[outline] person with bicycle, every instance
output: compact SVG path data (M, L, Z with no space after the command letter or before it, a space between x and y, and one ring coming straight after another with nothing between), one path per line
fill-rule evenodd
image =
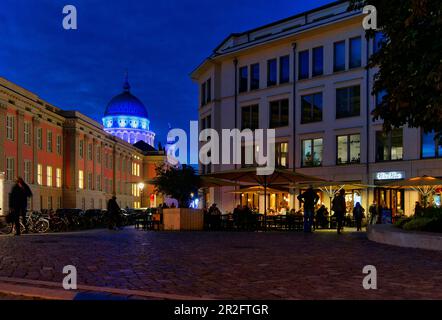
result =
M27 198L32 197L32 193L29 187L20 176L16 181L15 185L13 186L10 194L9 203L10 212L13 224L15 225L16 234L18 237L21 233L20 226L20 217L22 217L22 222L25 228L25 233L28 233L28 226L26 217L27 209Z

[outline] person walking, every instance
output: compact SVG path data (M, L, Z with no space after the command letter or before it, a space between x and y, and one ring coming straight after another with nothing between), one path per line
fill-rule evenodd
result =
M373 203L370 205L369 210L370 218L370 222L368 222L372 225L377 223L379 214L379 208L376 200L373 200Z
M353 210L353 216L355 220L357 231L362 231L362 222L364 215L365 210L361 205L359 202L357 202Z
M308 233L312 233L312 229L314 214L314 209L316 205L319 200L319 198L318 194L314 191L312 187L310 187L303 193L301 194L296 198L303 204L304 208L304 232Z
M346 210L345 193L345 189L340 189L339 194L335 196L332 202L332 209L335 213L336 218L337 222L337 233L340 234L343 226L343 221L345 216Z
M219 230L221 226L221 212L217 206L217 204L213 203L209 209L210 221L210 228L213 230Z
M10 194L9 203L10 212L12 220L15 226L16 235L18 236L21 234L20 221L20 217L22 217L22 222L25 228L25 233L28 233L28 228L26 216L27 210L27 198L32 197L32 193L29 187L24 181L21 177L19 177L13 187Z
M120 208L116 200L116 196L113 196L108 202L107 206L108 216L108 226L109 230L114 230L121 227L119 222Z

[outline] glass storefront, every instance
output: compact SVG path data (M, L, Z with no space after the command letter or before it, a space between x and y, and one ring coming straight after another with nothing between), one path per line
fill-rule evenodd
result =
M374 198L380 206L384 206L384 204L388 208L392 210L392 214L393 216L397 215L401 215L405 213L405 190L392 189L382 188L375 188L374 193Z

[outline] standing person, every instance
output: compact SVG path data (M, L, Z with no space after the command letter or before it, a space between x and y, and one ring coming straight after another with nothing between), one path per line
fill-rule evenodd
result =
M414 211L415 217L419 217L423 216L424 212L424 209L419 201L416 201L415 204L415 209Z
M16 181L15 185L12 188L10 195L9 202L10 214L12 214L12 220L15 225L16 234L18 237L21 233L20 226L20 217L22 217L22 222L25 227L25 233L28 233L28 227L26 218L27 206L27 201L28 197L32 197L32 193L28 185L24 181L20 176Z
M359 202L357 202L353 210L353 216L354 218L356 223L357 231L361 231L362 229L362 220L364 216L365 209L363 208Z
M221 212L215 203L213 203L211 207L209 208L210 222L211 220L210 226L212 229L217 230L220 228L221 222Z
M379 208L376 200L373 200L373 203L370 205L369 210L370 218L370 222L368 223L372 224L372 225L377 223L379 212Z
M116 196L113 196L108 202L107 208L108 214L108 226L109 230L115 230L118 226L119 228L119 222L120 208L116 200Z
M297 198L304 206L304 232L308 233L312 232L312 228L314 213L314 209L316 205L319 200L319 197L312 187L309 187L304 193L300 194Z
M343 221L345 216L346 210L345 191L346 190L342 189L338 192L340 193L334 197L332 204L332 209L335 213L337 222L337 233L340 234L343 226Z

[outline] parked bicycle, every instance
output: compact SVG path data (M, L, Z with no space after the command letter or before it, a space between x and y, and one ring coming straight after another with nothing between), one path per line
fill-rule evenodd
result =
M50 224L48 219L47 219L39 212L35 211L27 214L26 221L28 227L28 231L32 233L44 233L48 232ZM14 223L7 223L4 221L0 223L0 232L6 234L10 234L15 231L15 227ZM20 221L20 229L21 233L25 233L25 227L22 221Z

